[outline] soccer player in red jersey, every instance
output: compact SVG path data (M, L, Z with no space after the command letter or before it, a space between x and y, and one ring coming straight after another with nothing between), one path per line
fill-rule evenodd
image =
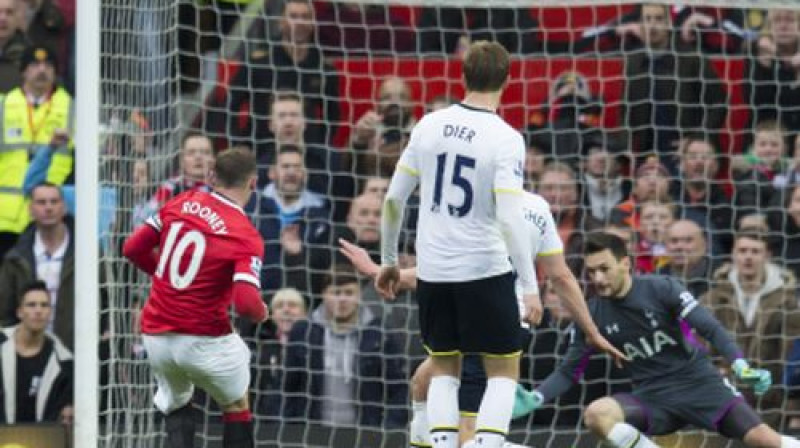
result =
M132 263L152 277L152 289L141 316L143 340L157 384L154 404L164 413L169 444L174 448L192 448L194 439L194 419L191 401L195 385L205 390L224 411L223 447L228 448L252 448L254 444L252 421L247 395L250 380L248 348L232 327L228 313L232 301L238 314L257 322L267 320L268 309L261 299L259 278L263 254L263 241L242 209L256 186L256 160L248 149L230 149L219 154L215 167L212 192L190 191L173 198L155 215L151 217L126 240L123 253Z

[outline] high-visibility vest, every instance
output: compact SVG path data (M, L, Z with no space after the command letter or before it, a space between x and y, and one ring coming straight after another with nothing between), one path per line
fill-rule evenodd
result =
M49 144L55 129L67 129L71 132L73 128L73 117L72 98L64 89L59 87L54 91L49 100L35 109L29 106L25 93L19 88L12 89L0 102L0 232L21 233L30 221L28 206L23 191L23 184L31 156L36 148ZM72 171L74 145L71 139L66 148L58 149L54 155L45 180L51 183L61 186Z

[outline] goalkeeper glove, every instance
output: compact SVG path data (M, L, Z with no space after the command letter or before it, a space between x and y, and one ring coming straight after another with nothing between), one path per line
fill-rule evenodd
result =
M732 368L738 380L747 385L752 386L754 393L760 396L767 392L772 383L771 372L767 370L751 368L746 360L740 358L734 361L732 365Z
M512 415L512 420L529 414L543 405L544 399L540 392L535 390L529 391L522 386L518 384L515 395L515 400Z

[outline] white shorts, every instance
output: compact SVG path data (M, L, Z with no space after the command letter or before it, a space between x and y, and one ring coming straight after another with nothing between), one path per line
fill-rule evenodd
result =
M250 381L250 371L249 367L251 352L239 335L235 333L218 337L186 335L167 333L159 335L143 335L143 342L157 385L154 403L159 410L166 414L187 405L192 398L195 385L206 391L221 407L243 398L247 392Z

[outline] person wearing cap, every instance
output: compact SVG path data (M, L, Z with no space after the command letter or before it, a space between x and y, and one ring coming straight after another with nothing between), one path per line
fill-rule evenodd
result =
M30 46L23 54L21 60L22 84L9 92L0 102L0 165L3 169L0 173L0 257L13 245L18 235L26 228L30 221L26 198L23 191L24 179L29 166L29 161L37 147L51 144L56 136L73 128L73 99L65 89L56 83L56 70L59 63L51 49L41 46ZM74 146L70 137L60 142L54 153L47 172L46 181L61 186L73 172Z
M670 176L667 169L659 160L657 156L653 155L646 158L645 162L636 169L633 189L629 198L615 207L610 213L610 222L629 226L639 232L639 219L638 206L647 201L666 201L669 197Z
M23 53L29 44L25 35L19 28L17 21L17 17L20 7L20 0L0 0L0 94L3 94L20 84L21 79L20 68L20 61Z

